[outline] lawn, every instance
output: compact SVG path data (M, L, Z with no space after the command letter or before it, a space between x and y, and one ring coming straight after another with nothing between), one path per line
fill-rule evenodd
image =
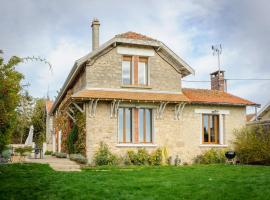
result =
M96 168L83 170L82 172L54 172L48 165L32 164L11 164L7 165L0 165L0 199L44 199L48 200L55 199L147 199L208 199L270 199L270 167L258 166L207 165L200 165L177 167L141 167L119 168Z

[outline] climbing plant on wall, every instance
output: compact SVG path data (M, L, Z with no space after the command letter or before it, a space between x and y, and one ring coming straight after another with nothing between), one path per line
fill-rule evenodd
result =
M80 153L84 155L86 155L86 117L84 113L78 112L77 112L75 116L76 123L75 121L77 128L78 126L78 130L77 141L75 143L76 150Z

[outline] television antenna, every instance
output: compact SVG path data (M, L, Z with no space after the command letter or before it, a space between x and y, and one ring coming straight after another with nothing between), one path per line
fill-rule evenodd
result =
M218 61L218 70L220 73L220 56L222 52L222 48L221 44L217 45L212 45L213 55L213 56L217 55Z

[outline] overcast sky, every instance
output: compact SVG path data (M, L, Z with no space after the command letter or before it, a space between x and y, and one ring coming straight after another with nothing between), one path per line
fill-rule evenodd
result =
M22 64L17 68L25 74L24 82L30 83L29 90L32 95L36 97L46 96L48 90L52 99L56 95L56 91L60 89L75 60L87 54L91 49L91 20L95 17L101 21L100 34L100 43L104 43L118 33L132 31L144 34L163 42L195 69L197 75L184 78L186 80L210 80L209 74L217 69L217 58L212 55L211 45L221 43L223 47L221 59L222 69L226 71L226 78L270 78L270 22L269 17L270 1L264 0L239 0L231 1L201 0L161 1L157 0L149 1L130 0L118 1L87 1L81 0L71 1L6 0L0 0L0 47L4 52L5 60L13 55L22 56L39 56L47 59L53 66L53 72L49 72L49 67L41 63L28 63ZM248 99L263 105L270 101L270 81L228 81L228 92ZM209 88L211 83L191 83L183 82L184 87Z

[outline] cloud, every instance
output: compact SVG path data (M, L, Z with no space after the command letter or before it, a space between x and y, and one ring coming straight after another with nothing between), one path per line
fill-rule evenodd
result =
M186 80L210 80L209 74L217 69L216 58L212 56L211 45L221 43L223 47L221 62L227 78L270 78L270 69L267 65L270 61L270 56L268 55L270 40L270 23L268 19L268 10L270 2L265 0L254 1L250 0L244 1L236 0L233 4L228 1L205 0L199 1L192 0L170 1L161 0L157 1L123 1L119 0L113 1L88 1L84 0L76 1L36 1L32 0L26 1L8 1L2 0L0 9L1 15L0 22L2 27L0 31L0 48L4 50L7 58L12 55L27 56L40 56L48 59L54 66L52 77L49 73L47 67L37 63L27 63L19 67L26 75L27 81L31 82L30 93L36 96L45 96L49 83L52 97L56 95L56 90L60 89L75 60L87 53L91 48L91 37L90 22L93 17L98 17L101 22L100 33L101 43L105 42L116 34L131 30L145 34L162 41L178 54L196 70L196 76L185 77ZM263 104L270 100L270 82L258 81L229 81L229 91L235 94ZM198 87L209 88L209 83L185 83L184 87Z

